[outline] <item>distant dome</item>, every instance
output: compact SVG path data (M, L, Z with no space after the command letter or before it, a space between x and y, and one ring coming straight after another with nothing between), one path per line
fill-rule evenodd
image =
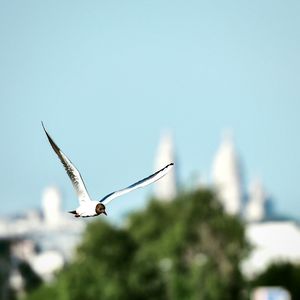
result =
M175 162L175 157L173 141L172 136L170 132L165 132L162 136L159 144L156 158L155 163L155 171L156 171L165 166L169 163ZM166 176L160 180L155 183L155 196L159 199L165 200L167 201L171 200L175 198L177 193L176 167Z
M213 162L212 175L213 183L217 191L217 193L221 201L226 212L230 214L238 214L241 212L242 200L242 194L240 165L238 157L236 153L234 145L232 139L229 135L225 135Z
M54 226L58 224L60 220L61 210L61 194L58 188L56 187L50 186L52 187L47 187L44 191L42 195L42 207L44 219L46 224L50 226Z

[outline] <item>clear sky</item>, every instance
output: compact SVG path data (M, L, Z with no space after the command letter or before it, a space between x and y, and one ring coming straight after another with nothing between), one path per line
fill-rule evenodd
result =
M299 168L300 164L300 1L163 1L159 0L143 1L40 1L0 0L0 125L1 145L0 152L1 180L0 187L1 215L39 206L42 190L49 184L58 185L64 193L65 209L75 208L77 200L68 178L46 139L40 124L42 119L53 138L81 171L91 195L97 199L114 190L128 185L153 171L153 161L161 131L168 128L172 131L175 139L181 180L186 185L195 171L209 176L212 160L220 142L222 131L226 128L232 129L247 181L253 177L259 177L276 202L277 210L300 218ZM139 207L152 190L150 187L115 200L107 211L114 219L134 207Z

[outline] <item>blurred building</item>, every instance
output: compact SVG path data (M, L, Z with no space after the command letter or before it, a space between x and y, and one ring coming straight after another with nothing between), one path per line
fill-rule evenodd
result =
M300 264L300 228L298 224L292 221L267 221L269 222L251 223L246 226L246 236L253 248L248 258L244 262L242 268L244 274L251 278L260 272L264 271L271 263L278 262L288 262Z
M40 276L43 280L48 281L52 279L56 271L63 267L64 264L72 259L75 249L81 238L85 225L83 221L72 216L62 211L62 203L61 194L58 188L54 187L48 187L42 192L41 209L29 211L23 214L0 219L0 239L9 241L10 247L10 254L14 272L12 274L12 283L14 287L18 286L19 274L17 267L20 262L25 262L29 264L36 274Z
M176 179L177 171L177 165L175 153L173 140L172 136L170 132L165 132L162 136L159 144L157 154L155 160L155 170L158 170L162 168L167 164L173 162L175 163L175 167L168 175L164 177L160 180L156 182L154 187L155 197L165 201L169 201L175 198L177 194L177 177Z
M44 191L42 197L42 210L44 221L48 227L55 227L60 225L62 215L61 214L61 195L59 189L55 187L47 187Z
M250 255L243 263L243 273L250 278L263 271L272 263L280 261L285 261L300 264L300 229L299 224L290 218L280 215L272 210L272 204L269 196L265 190L261 181L257 180L252 181L248 192L244 188L240 160L232 139L229 135L225 135L217 152L213 161L212 170L212 186L216 191L225 211L229 214L239 216L245 221L246 229L246 237L253 248Z
M244 219L249 222L256 222L263 221L270 213L270 211L268 211L268 200L267 195L264 189L262 183L258 180L254 180L250 185L248 200L245 207L244 214Z
M271 218L272 211L271 210L270 200L264 189L262 182L259 180L252 181L250 185L249 192L245 190L243 182L242 169L240 159L236 149L235 145L231 136L227 134L224 136L219 148L214 158L212 166L212 186L215 190L226 212L230 214L239 216L248 222L259 222Z
M237 154L234 144L230 135L226 134L223 139L214 159L212 169L212 181L213 186L216 191L219 198L225 210L228 214L237 215L241 214L243 201L242 179L240 161Z

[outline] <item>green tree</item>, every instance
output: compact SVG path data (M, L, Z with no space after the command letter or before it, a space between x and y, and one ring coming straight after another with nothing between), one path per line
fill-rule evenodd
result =
M10 251L11 241L9 240L4 239L0 241L0 299L15 299L14 294L12 290L10 289L9 284L9 278L11 267Z
M244 227L237 218L225 214L214 194L208 190L199 190L191 193L185 193L168 203L153 199L145 210L129 215L125 228L116 228L100 220L90 223L87 229L82 243L77 252L74 262L59 274L56 282L49 286L44 286L28 296L28 299L54 299L58 300L79 299L171 299L185 299L226 300L243 299L242 293L244 284L239 267L240 261L246 255L248 247L244 237Z
M246 255L248 247L244 237L244 227L237 218L224 214L221 206L211 191L207 190L201 190L181 195L171 203L165 203L153 200L146 211L131 215L128 231L139 246L135 258L142 257L146 260L151 258L160 269L164 282L168 299L242 299L242 291L243 281L239 267L240 260Z
M261 286L280 286L286 288L291 294L292 299L300 299L300 265L289 263L291 262L276 262L278 263L271 264L265 271L260 274L254 279L253 279L251 283L251 287L253 288Z
M115 228L99 219L89 224L85 233L83 241L77 252L74 262L61 272L54 284L43 287L30 295L28 299L47 299L66 300L87 299L85 300L96 299L133 299L128 286L127 274L130 270L132 256L135 252L135 245L125 230Z

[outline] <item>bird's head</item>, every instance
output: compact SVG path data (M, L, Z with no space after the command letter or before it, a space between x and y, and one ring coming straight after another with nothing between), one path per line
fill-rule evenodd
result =
M99 215L103 213L103 214L107 215L106 210L105 212L105 207L102 203L98 203L96 206L95 210L97 215Z

